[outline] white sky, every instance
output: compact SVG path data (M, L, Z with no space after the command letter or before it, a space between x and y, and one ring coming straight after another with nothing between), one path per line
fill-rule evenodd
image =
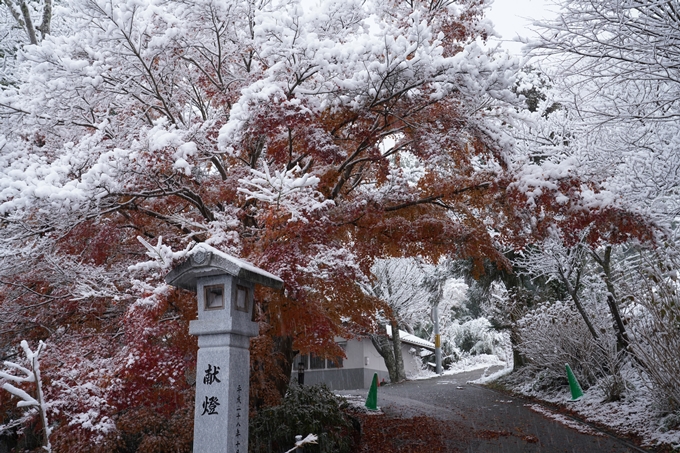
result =
M531 31L528 27L535 20L554 17L555 6L550 5L549 0L495 0L488 12L487 17L493 22L495 30L502 35L503 46L515 53L519 53L522 44L511 42L518 36L527 37L531 37Z

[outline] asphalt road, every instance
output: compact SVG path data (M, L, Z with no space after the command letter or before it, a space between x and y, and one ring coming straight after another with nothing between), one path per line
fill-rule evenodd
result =
M600 453L637 453L646 451L624 441L573 420L568 421L575 427L570 427L530 408L537 403L513 397L467 382L479 378L481 371L408 382L380 387L378 393L378 405L386 415L405 418L424 415L438 419L446 428L452 449L472 453ZM366 389L340 393L366 396Z

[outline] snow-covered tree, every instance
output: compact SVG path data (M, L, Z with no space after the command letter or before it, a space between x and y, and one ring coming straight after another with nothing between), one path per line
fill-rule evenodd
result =
M436 265L424 263L420 258L392 258L377 260L372 267L372 280L370 286L364 286L364 290L371 295L385 302L387 312L380 313L379 321L391 324L392 341L390 342L384 332L372 333L371 338L378 351L384 358L392 379L397 382L406 378L404 370L400 339L398 330L403 329L409 333L422 335L429 340L434 341L433 325L435 312L434 305L438 305L440 331L445 333L444 342L447 349L454 348L456 329L461 320L456 318L456 313L464 311L463 305L465 300L468 286L460 279L452 276L449 269L450 263L445 259Z
M279 275L286 282L283 292L257 291L262 335L253 341L253 404L272 402L285 393L295 351L338 356L334 336L349 335L348 326L372 327L380 301L362 292L376 258L420 256L435 262L444 254L471 261L473 274L482 274L485 260L510 267L497 244L519 243L527 233L527 219L546 206L546 224L560 184L532 191L535 173L517 171L510 133L518 118L511 89L517 61L484 42L489 31L481 2L349 1L73 0L61 12L69 28L23 49L14 82L0 91L0 271L3 344L11 344L19 334L50 341L55 352L44 366L71 368L50 387L50 400L61 403L53 442L56 449L74 452L93 441L112 451L123 441L127 449L187 443L196 344L185 328L196 312L192 295L165 286L163 276L172 263L195 244L203 241ZM557 216L583 199L582 192L558 207ZM149 264L146 251L162 258L162 263Z
M386 334L382 331L371 333L371 340L378 351L385 361L392 382L399 382L406 379L399 329L403 328L412 334L414 325L421 322L431 309L429 293L422 287L422 281L424 274L421 263L416 258L395 258L376 261L372 268L373 282L369 285L364 285L364 290L371 295L385 302L389 311L379 315L379 322L390 324L392 337L392 341L388 341Z
M580 167L580 174L596 175L616 198L666 227L678 213L677 194L679 160L675 151L680 133L676 121L679 110L680 81L676 64L680 31L676 5L672 1L579 0L559 2L560 12L558 18L551 22L538 24L539 37L529 44L534 54L545 60L543 66L557 87L558 102L565 107L571 121L570 154Z
M624 211L633 212L647 223L647 233L634 226L630 219L614 228L593 229L575 214L565 224L546 228L547 242L540 246L548 255L532 254L534 272L547 272L562 282L595 340L599 336L578 300L586 289L600 287L599 292L605 296L609 321L616 336L618 348L633 351L625 320L631 295L625 288L623 276L629 274L636 264L630 261L628 255L637 253L635 248L617 246L630 241L632 246L638 246L640 241L659 246L671 238L678 212L677 195L679 162L676 150L680 130L677 126L679 84L675 62L680 31L676 7L673 2L609 0L557 2L561 10L555 20L537 24L539 35L527 44L532 55L550 81L535 121L522 134L525 146L535 149L533 165L525 167L525 181L531 180L537 196L547 186L538 182L546 174L551 173L563 181L572 179L592 181L593 185L577 188L582 194L581 212L591 211L596 206L618 217ZM580 292L576 286L590 280ZM578 221L581 227L573 228L569 225ZM551 105L560 105L558 110L549 110ZM628 239L620 234L628 229ZM563 191L567 205L568 191ZM559 248L561 257L554 254Z
M676 352L680 346L680 300L678 300L678 259L674 249L662 248L653 252L644 251L629 258L639 265L629 267L624 275L624 281L620 284L631 301L634 310L626 320L631 325L631 346L649 378L658 403L661 410L671 412L678 411L680 407L680 358Z
M170 263L138 265L147 250L138 237L165 259L204 241L279 275L287 283L284 292L258 292L262 334L253 344L253 403L262 404L285 392L294 351L338 355L333 336L347 334L346 325L371 323L377 300L365 295L355 282L367 282L373 259L400 256L453 254L498 259L482 217L496 204L495 214L512 207L494 202L502 194L494 182L507 176L505 153L510 149L508 126L515 116L508 102L516 61L483 43L487 30L479 4L473 3L367 2L227 1L124 1L86 0L69 2L68 31L23 49L18 82L0 91L0 215L2 219L2 307L8 340L23 331L56 344L48 367L68 362L71 372L62 375L49 396L61 405L54 447L75 452L89 441L110 446L119 441L152 442L143 434L118 437L119 432L154 432L157 442L185 441L195 341L186 335L186 323L196 315L190 295L167 288L161 280ZM388 136L395 142L388 150L383 144ZM400 165L402 157L414 165Z

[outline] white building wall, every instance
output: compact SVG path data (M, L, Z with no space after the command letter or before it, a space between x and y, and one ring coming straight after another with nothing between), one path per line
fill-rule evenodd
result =
M377 351L369 338L358 338L347 340L336 338L336 342L345 344L346 359L344 359L342 368L306 369L304 375L305 385L312 385L320 383L324 383L332 389L346 389L369 388L375 373L378 373L378 382L390 382L389 375L383 358ZM405 370L407 376L415 374L419 371L420 364L415 355L411 353L411 349L421 349L402 342L402 352ZM294 361L291 379L297 379L297 365L299 358Z
M357 341L363 345L363 359L364 379L363 388L368 388L371 386L374 374L378 373L378 382L390 382L388 371L383 358L379 354L369 338L358 339Z
M420 349L408 344L402 343L401 347L402 351L402 355L404 362L404 366L405 372L407 377L416 374L420 371L420 362L417 357L418 351ZM412 348L416 352L411 352Z
M382 357L378 352L374 346L369 338L365 338L356 340L362 345L362 352L361 356L363 359L361 364L364 368L371 369L378 371L383 371L387 372L387 368Z
M344 362L344 368L363 368L364 345L363 342L357 339L352 339L347 341L347 344L345 352L347 357ZM340 339L336 339L336 341L341 341Z

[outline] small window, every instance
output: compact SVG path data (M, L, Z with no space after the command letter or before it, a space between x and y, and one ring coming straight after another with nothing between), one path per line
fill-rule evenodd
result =
M315 369L324 369L325 367L325 359L322 357L317 356L313 354L311 354L310 361L310 369L314 370Z
M248 310L248 288L240 285L236 286L235 308L240 311L247 312Z
M338 356L333 359L329 358L328 361L328 368L343 368L343 358L340 356Z
M224 302L224 285L211 285L205 287L205 309L208 310L222 309L225 307Z
M334 358L329 358L327 362L327 367L330 368L343 368L343 358L342 356L338 356L333 359ZM338 343L338 346L344 350L342 351L346 351L346 342L342 342L344 343Z

